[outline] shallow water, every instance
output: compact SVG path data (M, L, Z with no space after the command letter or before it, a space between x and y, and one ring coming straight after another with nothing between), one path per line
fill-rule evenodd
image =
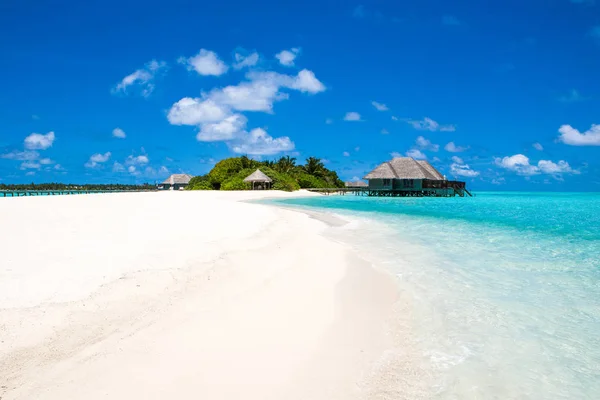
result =
M419 356L435 378L430 388L435 399L600 399L600 193L504 193L481 193L472 198L372 198L349 196L330 196L278 200L274 203L325 210L350 217L353 223L334 229L336 237L355 246L369 259L397 276L404 294L411 298L414 310L412 323L419 343Z

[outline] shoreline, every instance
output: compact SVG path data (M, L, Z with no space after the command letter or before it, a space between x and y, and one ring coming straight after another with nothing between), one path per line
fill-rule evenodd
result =
M211 398L344 398L365 398L380 390L381 378L388 385L393 383L371 370L395 343L387 328L398 299L398 289L393 279L372 267L343 246L323 235L327 221L318 221L299 210L288 210L243 201L259 197L261 193L207 195L191 192L179 194L146 194L144 200L151 211L159 203L206 206L190 223L204 220L203 229L217 228L206 221L212 214L217 225L226 213L239 231L236 237L200 234L182 222L178 228L186 230L199 247L188 252L191 259L158 257L162 261L169 260L170 267L156 268L149 259L150 268L135 270L103 284L89 296L56 303L45 302L8 308L6 301L0 305L1 339L9 350L0 352L0 369L7 372L0 393L3 399L114 398L162 398L173 395L185 398L202 394ZM120 214L113 208L111 213L97 216L115 222ZM167 219L155 222L154 229L166 229ZM211 249L200 261L195 253ZM100 236L114 232L109 223ZM87 202L89 195L74 203ZM144 219L147 215L140 213L135 218ZM124 250L115 245L114 252Z

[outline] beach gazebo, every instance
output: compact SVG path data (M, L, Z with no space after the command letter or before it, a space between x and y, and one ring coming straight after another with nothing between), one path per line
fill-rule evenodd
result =
M250 175L244 179L244 182L250 182L252 185L252 190L266 190L271 188L272 180L268 176L258 169Z
M173 174L159 185L158 186L158 190L183 190L189 183L193 176L186 174Z

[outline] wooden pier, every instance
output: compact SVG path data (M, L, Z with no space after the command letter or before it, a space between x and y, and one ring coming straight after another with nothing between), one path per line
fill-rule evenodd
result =
M149 190L30 190L32 191L24 190L17 190L13 191L9 190L0 190L0 197L14 197L37 196L67 195L85 194L108 193L145 192Z
M428 188L408 190L404 189L373 189L366 187L342 188L308 189L309 191L326 195L344 195L348 194L357 196L380 197L453 197L457 196L462 197L468 196L470 197L473 195L464 187L450 187L443 188Z

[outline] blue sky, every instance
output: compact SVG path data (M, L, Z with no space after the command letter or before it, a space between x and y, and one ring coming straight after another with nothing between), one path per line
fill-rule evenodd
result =
M418 1L328 1L283 2L279 1L164 2L100 1L6 1L0 3L0 182L154 182L176 172L205 174L218 159L244 153L263 160L291 154L300 160L313 155L321 158L344 179L359 177L394 154L426 158L450 178L465 179L474 190L600 190L600 125L600 65L600 5L591 0Z

